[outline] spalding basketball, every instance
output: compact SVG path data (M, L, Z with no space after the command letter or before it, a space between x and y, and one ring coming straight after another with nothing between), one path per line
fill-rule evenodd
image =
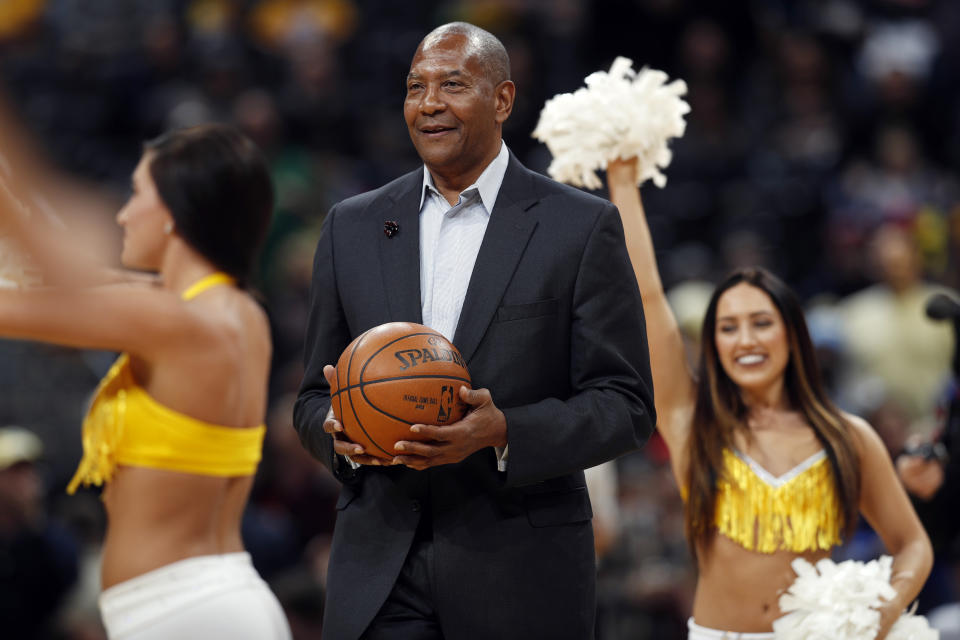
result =
M459 387L472 388L469 374L461 354L443 335L423 325L403 322L393 322L374 327L354 339L343 352L336 365L336 384L331 386L331 400L335 416L343 426L346 438L363 446L367 454L387 459L395 457L394 445L397 441L424 439L409 430L412 424L445 425L461 420L469 407L459 398Z

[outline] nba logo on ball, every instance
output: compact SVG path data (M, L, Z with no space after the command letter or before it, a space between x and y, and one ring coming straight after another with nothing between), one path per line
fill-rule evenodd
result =
M453 386L449 385L443 385L441 389L440 404L436 424L444 424L449 423L454 403L454 397L455 391Z
M377 326L358 336L343 352L336 365L336 383L331 386L331 401L334 413L343 426L346 438L363 446L367 454L389 459L397 455L392 446L399 440L415 440L419 437L408 429L412 424L446 425L461 420L469 407L459 398L459 387L472 388L469 374L461 354L444 336L425 326L413 323L396 322Z

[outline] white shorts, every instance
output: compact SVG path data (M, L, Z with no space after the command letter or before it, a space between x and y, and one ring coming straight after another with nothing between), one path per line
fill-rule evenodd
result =
M100 611L109 640L231 639L242 640L290 640L291 633L279 602L253 567L248 552L200 556L172 563L118 584L104 591L99 598Z
M688 620L688 640L774 640L774 632L747 633L718 630L701 626L696 624L691 616Z

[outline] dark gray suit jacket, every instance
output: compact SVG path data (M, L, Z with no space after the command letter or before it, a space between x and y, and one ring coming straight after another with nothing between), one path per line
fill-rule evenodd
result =
M405 467L364 467L355 472L333 453L332 440L321 429L330 401L322 366L335 363L348 342L369 328L390 321L421 321L419 258L419 213L423 168L333 207L324 223L315 258L304 377L293 418L303 444L343 482L329 568L324 639L353 640L359 636L384 602L401 568L422 514L430 513L436 567L434 599L443 630L448 639L585 639L593 636L595 568L590 505L582 470L641 447L656 423L641 297L627 254L619 214L611 203L555 182L526 169L512 155L477 258L453 342L465 357L475 388L486 387L506 417L509 447L507 472L498 472L493 448L478 451L460 463L418 472ZM386 220L398 221L399 231L389 239L382 230Z

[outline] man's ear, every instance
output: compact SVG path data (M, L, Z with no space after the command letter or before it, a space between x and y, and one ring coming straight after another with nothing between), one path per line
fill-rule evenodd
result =
M506 121L511 114L514 102L516 89L514 83L508 79L500 83L495 87L494 92L496 103L496 121L499 125Z

